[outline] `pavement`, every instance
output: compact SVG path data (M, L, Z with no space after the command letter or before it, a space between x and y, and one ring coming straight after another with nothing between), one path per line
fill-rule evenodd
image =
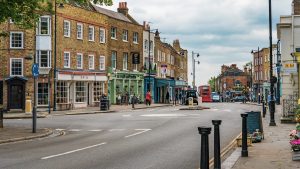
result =
M32 133L32 129L24 128L12 127L14 128L8 127L8 128L4 126L4 128L0 128L0 144L19 141L32 139L46 137L54 133L51 129L37 129L36 133ZM50 115L46 110L47 109L40 109L37 113L37 118L45 118L49 116L53 116L74 115L90 114L103 113L109 113L133 109L131 105L112 105L108 111L100 111L100 107L89 107L82 109L78 109L63 111L51 111ZM4 113L3 118L6 119L21 119L32 118L32 114L16 112L14 113ZM143 104L137 104L134 109L142 109L155 108L159 107L174 106L171 104L152 104L151 106L147 106Z
M241 148L236 148L234 152L222 163L222 169L248 169L252 168L259 169L295 169L300 168L300 161L293 161L292 157L294 153L291 149L289 142L289 134L291 130L295 129L295 124L281 124L280 119L282 110L282 105L276 106L276 110L275 117L276 126L269 126L270 118L268 111L266 117L262 119L264 132L264 140L259 143L252 143L252 146L248 146L248 151L249 157L241 157Z

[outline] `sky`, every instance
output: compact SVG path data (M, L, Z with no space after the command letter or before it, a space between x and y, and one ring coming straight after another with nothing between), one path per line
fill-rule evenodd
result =
M172 44L174 39L179 39L182 48L187 49L189 53L188 60L189 58L189 71L188 75L189 79L189 84L192 84L191 65L192 51L201 55L195 59L201 62L196 67L196 86L207 84L208 81L211 77L219 75L223 64L228 65L237 64L240 69L243 69L243 65L252 60L251 50L269 46L269 29L268 0L184 0L113 0L114 5L106 8L116 11L120 2L126 2L129 9L129 14L142 25L143 21L150 22L151 29L159 29L161 39L166 38L165 42ZM291 15L291 6L292 0L272 0L273 44L277 42L277 38L276 25L279 21L280 15Z

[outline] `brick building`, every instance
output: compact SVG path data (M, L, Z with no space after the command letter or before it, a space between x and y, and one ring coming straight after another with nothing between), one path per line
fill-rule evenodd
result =
M123 102L128 102L129 98L129 95L135 95L139 97L143 102L144 89L143 91L144 81L144 74L142 71L143 61L142 63L143 37L143 26L138 23L129 15L128 11L127 2L120 2L119 5L118 12L111 11L100 7L94 6L98 13L108 16L108 36L107 40L108 48L107 50L108 56L107 62L109 79L109 90L108 90L111 102L112 104L117 103L117 96L123 96ZM138 56L139 64L133 64L133 55Z
M222 65L221 70L221 74L217 77L216 82L217 80L217 89L225 99L226 95L227 97L231 97L236 94L240 94L248 92L249 86L249 77L250 75L247 69L246 68L243 70L239 69L236 64L233 64L229 66L225 65Z

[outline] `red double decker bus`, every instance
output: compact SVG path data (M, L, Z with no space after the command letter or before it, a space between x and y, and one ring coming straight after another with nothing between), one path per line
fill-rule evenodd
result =
M202 102L212 102L211 93L211 87L208 85L201 85L203 86L199 86L198 89L198 91L201 98L202 96Z

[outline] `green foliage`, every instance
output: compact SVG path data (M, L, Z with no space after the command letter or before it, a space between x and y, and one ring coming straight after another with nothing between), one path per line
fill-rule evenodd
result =
M17 25L21 28L28 29L33 28L37 22L40 15L49 14L53 14L54 9L53 6L54 4L52 0L1 0L0 3L0 24L9 20L10 19L12 19L16 25ZM92 0L91 2L95 4L111 6L112 4L112 0ZM71 1L75 1L79 3L87 3L87 0L73 0ZM55 2L60 3L66 1L66 2L70 0L58 0Z
M216 90L216 78L215 77L211 77L208 82L209 86L210 85L212 92L215 92Z

